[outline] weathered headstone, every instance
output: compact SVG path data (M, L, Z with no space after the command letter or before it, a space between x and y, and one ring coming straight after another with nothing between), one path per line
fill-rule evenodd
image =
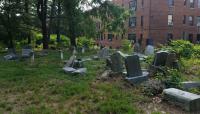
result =
M30 48L25 48L23 49L22 50L22 57L24 58L28 58L32 56L33 54L33 50Z
M4 56L4 59L7 60L15 60L19 57L14 53L9 53L9 54Z
M141 49L140 45L137 41L134 46L134 52L136 53L140 53Z
M123 66L122 55L121 57L120 53L117 52L115 53L112 55L111 55L110 59L111 57L110 61L111 59L111 70L114 72L118 73L122 73L123 71Z
M200 82L194 81L189 81L185 82L181 82L182 88L186 90L196 88L200 88Z
M164 100L165 99L171 102L172 102L181 107L187 111L200 111L200 95L198 95L184 91L178 89L172 88L168 88L170 89L165 89L163 92L164 96Z
M68 61L67 61L65 66L69 67L73 67L74 63L75 59L76 61L76 56L74 54L73 57L72 55Z
M99 58L105 59L109 57L110 56L109 49L108 48L104 48L100 50L98 54Z
M146 49L145 47L145 55L149 56L150 55L154 55L154 50L155 52L154 46L150 45L147 45Z
M156 56L155 56L153 65L156 66L165 66L166 64L167 58L169 53L166 51L160 51L156 53Z
M126 79L133 84L138 84L142 82L147 80L148 78L149 73L144 71L143 72L140 65L140 61L138 56L136 55L132 55L134 56L128 56L125 60L125 64L127 72L127 76Z
M179 65L177 57L175 53L169 53L166 60L166 66L170 68L172 68L179 69Z

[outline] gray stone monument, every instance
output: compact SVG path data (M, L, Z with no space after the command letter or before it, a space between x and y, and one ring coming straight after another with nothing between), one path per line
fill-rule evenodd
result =
M116 73L122 73L123 71L123 60L121 55L119 55L121 54L117 52L115 53L112 55L111 54L110 61L111 63L110 64L111 70Z
M177 105L181 107L187 111L200 111L200 95L197 95L192 93L186 92L178 89L172 88L168 88L170 89L165 89L163 92L164 96L164 100L165 99L171 102L176 104Z
M150 55L154 55L155 49L153 48L155 47L151 45L147 45L147 47L145 49L145 55L149 56Z
M144 71L142 71L140 64L139 56L135 55L132 56L128 56L125 60L125 67L126 65L127 75L126 80L127 80L133 84L138 84L149 79L148 78L149 73Z
M22 49L22 58L30 58L33 54L33 50L31 49Z
M98 54L98 57L104 59L108 58L110 56L109 49L108 48L104 48L100 50Z
M186 82L181 82L182 88L185 90L187 90L195 88L200 88L200 82L194 81L188 81Z
M137 41L134 46L134 52L136 53L140 53L141 52L141 48L139 43Z

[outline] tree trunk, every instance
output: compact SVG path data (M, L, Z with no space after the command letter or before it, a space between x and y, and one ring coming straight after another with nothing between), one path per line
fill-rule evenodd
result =
M58 11L57 24L57 42L60 42L61 41L60 34L60 27L61 13L61 2L62 1L58 0Z
M52 32L52 25L53 17L55 13L55 0L53 0L51 6L51 12L49 21L48 34L48 40L50 40L50 36Z

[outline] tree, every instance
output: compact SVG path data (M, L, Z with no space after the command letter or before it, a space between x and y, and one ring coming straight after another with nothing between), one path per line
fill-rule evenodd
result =
M48 35L47 20L47 4L48 0L37 0L37 13L39 18L41 22L42 27L40 28L42 28L43 42L43 47L44 49L48 49L49 47L48 46L49 38L48 40Z

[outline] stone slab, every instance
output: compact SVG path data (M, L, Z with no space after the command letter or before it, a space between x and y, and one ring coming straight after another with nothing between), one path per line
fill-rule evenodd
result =
M136 85L134 84L139 84L143 82L148 80L149 76L148 77L149 73L147 72L143 72L143 75L142 76L130 77L126 77L125 79L130 82L130 83Z
M194 88L200 88L200 82L192 81L188 81L186 82L182 82L181 84L184 90L185 89L186 90Z
M184 91L178 89L172 88L168 88L170 89L165 89L163 92L164 96L164 100L165 99L179 106L187 111L195 111L195 112L200 110L200 95L198 95Z

